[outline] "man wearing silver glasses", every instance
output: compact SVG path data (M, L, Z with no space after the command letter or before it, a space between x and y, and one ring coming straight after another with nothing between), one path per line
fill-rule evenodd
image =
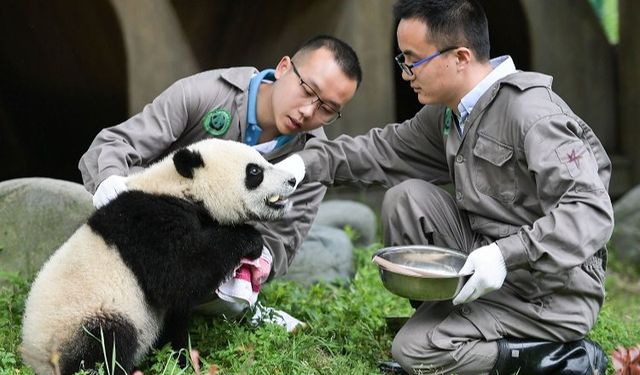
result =
M394 5L400 54L396 57L403 79L409 83L424 107L411 119L372 130L358 137L341 136L332 141L309 141L305 150L286 159L282 165L304 165L308 180L331 184L383 185L389 188L381 205L385 245L430 244L465 251L469 256L459 274L473 273L452 301L424 301L394 339L392 354L406 372L425 374L604 374L608 360L598 345L584 338L595 323L604 299L605 245L613 230L613 211L607 191L612 165L601 143L588 126L551 89L552 78L543 74L518 71L509 55L490 59L488 24L483 10L475 0L400 0ZM435 185L453 184L452 194Z
M177 81L146 106L141 112L120 124L100 131L80 161L79 166L86 189L94 195L94 206L100 207L125 190L124 177L143 168L179 148L203 139L212 137L243 142L256 148L268 160L273 162L303 148L306 142L314 138L326 139L322 126L332 123L340 117L342 108L352 99L361 81L362 74L358 59L352 48L339 39L329 36L317 36L304 43L292 57L284 56L275 68L259 71L249 66L206 71ZM327 188L318 183L301 183L291 198L292 208L284 219L274 222L254 224L263 235L264 247L259 267L252 268L252 283L263 283L267 278L283 275L310 228ZM225 300L215 298L203 309L212 313L219 312L229 316L239 314L247 305L232 295L227 295L219 291L218 295ZM247 298L255 302L256 294Z

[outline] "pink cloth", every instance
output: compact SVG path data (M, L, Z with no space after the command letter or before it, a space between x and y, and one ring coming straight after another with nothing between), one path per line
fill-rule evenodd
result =
M252 260L245 258L242 259L240 264L236 269L233 277L222 283L216 291L219 297L226 301L236 303L245 303L253 308L255 304L262 285L267 279L270 273L271 269L272 258L270 252L264 247L261 255L258 259Z

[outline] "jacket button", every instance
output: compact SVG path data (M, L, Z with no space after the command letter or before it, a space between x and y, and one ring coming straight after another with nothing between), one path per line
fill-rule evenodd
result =
M471 308L468 306L464 305L461 310L461 312L463 315L467 315L471 312Z
M464 157L461 155L457 155L455 161L458 163L463 163L464 161Z
M463 194L459 191L457 191L456 194L456 200L461 201L463 197Z

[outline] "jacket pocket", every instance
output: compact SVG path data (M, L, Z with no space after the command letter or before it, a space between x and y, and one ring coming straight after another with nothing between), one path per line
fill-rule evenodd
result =
M517 187L515 175L515 168L513 160L514 151L512 147L480 134L473 149L473 153L476 163L473 174L474 182L476 189L481 193L487 195L503 202L512 202L515 200Z

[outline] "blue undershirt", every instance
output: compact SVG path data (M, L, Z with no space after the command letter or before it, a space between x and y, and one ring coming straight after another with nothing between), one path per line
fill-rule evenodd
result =
M258 144L262 131L262 129L257 120L257 96L260 84L264 81L272 83L275 79L275 69L266 69L253 76L250 82L248 93L248 98L247 125L244 143L251 146L255 146ZM274 140L276 143L273 149L277 149L289 141L294 136L288 135L279 135Z

